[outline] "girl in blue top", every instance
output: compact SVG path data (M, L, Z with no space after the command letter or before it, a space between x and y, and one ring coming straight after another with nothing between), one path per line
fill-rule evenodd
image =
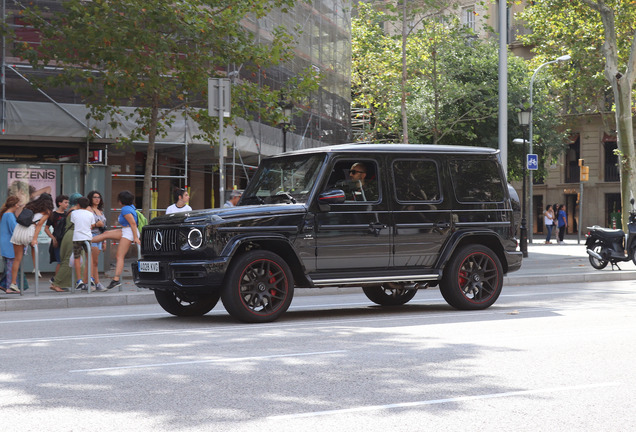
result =
M19 208L20 198L14 195L10 195L0 210L0 250L4 263L6 282L2 288L8 293L18 293L20 291L7 288L12 280L12 271L13 261L15 257L13 245L10 241L15 227L17 224L15 215L15 211Z
M93 237L93 243L98 243L108 239L119 241L116 256L116 268L114 277L107 289L117 288L121 286L120 277L124 267L124 259L132 242L140 246L139 232L137 226L137 218L136 209L133 204L135 199L134 195L130 192L126 190L118 193L118 201L122 206L118 221L122 228L106 231L103 233Z

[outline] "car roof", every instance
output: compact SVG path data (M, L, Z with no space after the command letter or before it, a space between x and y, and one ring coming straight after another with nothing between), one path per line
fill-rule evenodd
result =
M346 144L309 148L286 153L283 155L314 153L342 153L353 152L357 153L361 152L378 153L429 153L452 154L495 154L500 153L498 149L483 147L452 145L414 144L393 144L371 143L351 143Z

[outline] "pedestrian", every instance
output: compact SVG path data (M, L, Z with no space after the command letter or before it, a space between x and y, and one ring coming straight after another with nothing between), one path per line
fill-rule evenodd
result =
M38 243L38 235L46 221L53 211L53 201L50 194L46 193L42 193L38 198L26 204L22 210L28 209L33 212L32 222L28 227L17 224L11 238L11 243L13 243L15 256L12 268L12 276L10 289L14 291L19 291L17 284L18 271L23 257L26 246L30 245L33 249Z
M103 211L104 205L103 197L100 192L95 190L88 193L87 197L89 201L89 205L88 210L94 214L94 223L91 232L93 237L94 237L104 232L106 228L106 218ZM93 242L91 245L91 254L92 260L91 275L92 273L91 284L99 291L106 291L105 287L100 283L98 266L99 260L99 256L103 248L103 242Z
M173 192L173 196L175 202L167 208L165 214L177 213L178 212L192 211L192 208L188 205L189 199L189 194L187 190L183 188L175 188Z
M554 226L555 216L551 205L547 205L544 214L544 226L546 227L547 233L546 237L545 244L551 244L551 239L552 231Z
M49 248L50 263L56 262L55 275L59 270L61 263L60 247L63 236L64 225L69 205L69 196L62 194L56 197L56 209L47 220L44 230L47 235L51 240ZM52 234L50 230L51 226L54 229ZM53 283L54 276L49 280Z
M122 206L118 221L122 228L106 231L98 236L93 237L93 242L101 242L109 239L119 241L116 254L116 267L115 274L107 289L117 288L121 286L121 276L124 266L124 260L131 244L134 243L140 245L139 231L137 227L138 218L134 204L135 198L131 192L126 190L118 193L118 201Z
M226 208L233 207L237 205L242 195L242 191L238 190L233 190L230 195L230 196L229 200L225 203L223 207Z
M17 225L15 213L20 207L20 198L14 195L10 195L0 209L0 252L3 258L5 273L1 286L4 291L10 294L19 292L20 291L8 288L12 278L12 268L15 255L13 245L10 241L16 225Z
M564 237L567 226L567 221L566 206L562 204L559 207L557 218L559 232L558 233L558 244L564 244Z
M93 263L86 261L84 268L84 273L82 278L81 265L82 253L88 254L88 250L87 241L91 241L93 237L91 231L95 222L93 213L87 210L89 206L89 199L85 197L80 197L77 202L79 208L72 212L70 216L70 221L74 224L73 243L73 247L74 265L76 277L76 284L75 288L78 290L86 290L89 281L87 276L88 268Z
M79 193L75 193L69 196L69 206L63 229L63 233L62 240L60 244L60 255L62 264L55 275L50 289L57 292L63 292L68 291L72 284L72 269L70 266L70 258L72 254L73 244L74 225L70 219L70 216L74 210L79 208L77 200L83 196Z

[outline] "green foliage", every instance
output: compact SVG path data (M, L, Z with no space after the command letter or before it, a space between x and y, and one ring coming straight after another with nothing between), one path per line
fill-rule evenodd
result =
M604 75L605 65L605 57L602 49L604 41L604 29L599 14L580 0L540 0L530 3L519 16L533 32L523 38L524 43L533 47L534 57L533 64L537 66L567 53L573 57L568 66L552 65L555 89L563 95L567 112L575 114L611 112L613 103L611 87ZM629 57L636 18L636 3L631 0L607 0L602 2L615 10L619 64L626 65Z
M191 0L187 2L128 0L98 0L94 1L70 0L64 3L64 11L51 15L44 10L29 8L22 12L23 21L39 29L42 36L42 44L17 43L16 54L38 68L51 66L63 68L58 75L48 80L47 85L69 86L78 93L91 108L93 115L99 118L113 114L122 114L120 106L136 107L134 114L140 118L139 127L129 139L148 136L156 126L156 135L163 135L174 119L174 111L181 109L187 104L205 107L207 99L207 78L217 75L216 70L229 64L240 64L256 75L265 68L291 60L293 53L293 38L283 29L275 29L268 44L256 43L254 36L240 22L247 16L261 18L275 7L291 7L295 0ZM277 122L276 95L253 106L266 121ZM207 113L202 110L197 117L201 119L210 140L214 140L214 119L206 119ZM252 83L238 83L236 94L263 95L268 89L260 89L259 94L254 94ZM153 124L152 110L160 108L157 125ZM242 96L234 100L238 105L246 102ZM306 87L315 88L315 81Z
M410 142L498 147L498 45L493 41L477 39L471 31L460 24L450 13L443 19L424 19L409 33L407 43L407 59L408 77L406 102ZM358 16L352 21L353 65L352 107L365 108L370 115L371 122L364 140L396 142L401 141L400 97L401 61L401 35L392 36L385 31L386 23L394 18L361 2L358 7ZM535 105L533 150L549 160L563 149L563 132L559 122L559 102L554 96L547 78L535 83ZM518 124L517 115L520 105L528 100L528 87L532 69L523 59L510 55L508 59L509 140L522 137L523 132ZM517 179L521 173L523 148L510 144L509 149L509 176Z

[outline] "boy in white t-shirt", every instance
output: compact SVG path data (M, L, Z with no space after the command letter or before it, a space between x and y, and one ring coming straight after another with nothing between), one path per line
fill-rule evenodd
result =
M74 224L73 243L74 266L77 280L76 289L84 290L88 287L83 281L81 275L81 256L83 252L87 252L86 240L92 241L92 235L91 231L94 220L94 214L87 210L90 201L85 197L80 197L77 202L80 208L71 212L70 219ZM87 266L85 266L85 271L84 278L87 279Z

